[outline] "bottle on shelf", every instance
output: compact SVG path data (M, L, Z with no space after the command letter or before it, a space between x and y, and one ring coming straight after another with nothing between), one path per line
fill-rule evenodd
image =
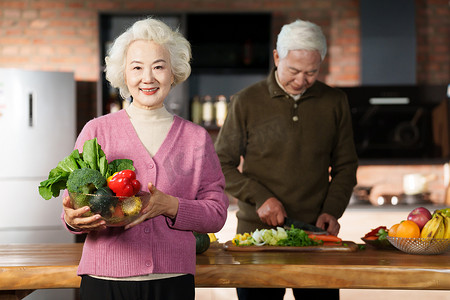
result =
M192 101L191 104L191 120L195 123L201 125L203 116L202 115L202 104L199 96L194 96Z
M219 127L223 126L227 113L227 100L225 96L223 95L218 95L215 104L215 113L216 125Z
M214 104L211 96L210 95L206 95L203 99L202 108L202 122L204 127L206 128L210 128L214 126Z

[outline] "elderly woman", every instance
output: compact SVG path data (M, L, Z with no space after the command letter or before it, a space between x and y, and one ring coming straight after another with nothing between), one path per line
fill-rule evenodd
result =
M189 42L179 33L158 20L150 18L137 22L116 39L106 59L106 76L112 86L118 87L123 98L132 96L132 103L126 109L91 120L85 125L76 142L76 148L81 151L85 141L96 137L107 157L108 161L120 158L127 158L133 160L138 181L148 183L140 189L148 188L151 194L150 203L144 208L142 217L126 227L106 227L100 216L82 217L90 208L73 209L69 197L63 199L64 210L63 218L69 230L75 233L88 233L78 271L82 278L80 291L81 299L194 299L195 247L195 238L192 232L218 232L226 221L228 199L224 192L224 177L210 137L203 128L168 112L164 106L164 101L173 86L186 80L190 73L191 50Z

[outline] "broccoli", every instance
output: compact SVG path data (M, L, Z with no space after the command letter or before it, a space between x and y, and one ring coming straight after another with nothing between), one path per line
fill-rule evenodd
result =
M73 192L87 194L92 194L98 189L102 187L106 186L107 183L105 178L100 171L88 168L83 168L81 169L76 169L72 171L68 178L67 183L67 188L69 192Z

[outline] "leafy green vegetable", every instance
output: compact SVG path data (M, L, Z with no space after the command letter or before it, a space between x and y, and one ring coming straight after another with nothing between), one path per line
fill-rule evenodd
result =
M233 243L238 246L253 245L261 246L265 245L292 246L310 246L319 245L323 243L321 240L315 240L310 238L306 232L300 229L296 228L292 224L291 229L286 230L282 227L278 227L275 229L264 229L256 230L250 234L237 234L235 239L233 239Z
M292 225L291 229L286 231L288 237L279 241L278 241L277 245L282 246L311 246L318 245L321 243L308 237L308 234L304 231L293 226Z
M383 228L380 228L377 234L375 235L378 236L378 240L386 240L388 235L388 231Z
M79 151L76 148L71 154L58 163L57 167L53 170L58 169L69 173L77 169L85 167L85 164L80 155Z
M119 172L123 170L130 170L135 171L135 169L133 165L133 161L128 159L117 159L108 164L109 172L105 177L109 178L108 177L112 175L116 172Z
M83 146L83 159L88 165L90 169L98 170L105 176L108 168L105 156L105 154L98 143L96 138L86 141Z
M88 168L83 168L81 169L77 169L72 172L69 177L67 181L67 188L69 192L73 192L87 194L92 194L97 190L101 188L106 186L106 180L100 172L100 171Z
M72 151L72 153L59 162L57 166L49 172L48 179L41 182L38 188L39 189L39 193L45 200L49 200L52 197L58 197L61 190L67 189L67 182L71 173L80 169L87 168L99 171L105 179L107 178L116 172L127 169L134 170L133 161L128 159L117 159L108 163L105 154L98 143L97 138L85 141L83 148L83 152L81 153L76 149Z

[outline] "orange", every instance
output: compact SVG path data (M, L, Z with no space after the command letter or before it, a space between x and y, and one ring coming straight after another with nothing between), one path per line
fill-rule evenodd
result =
M412 221L408 220L405 220L400 223L397 229L396 233L396 237L409 238L419 238L420 236L420 229L416 223Z
M398 224L394 224L388 231L388 236L395 237L396 237L398 227L400 224L399 222Z

